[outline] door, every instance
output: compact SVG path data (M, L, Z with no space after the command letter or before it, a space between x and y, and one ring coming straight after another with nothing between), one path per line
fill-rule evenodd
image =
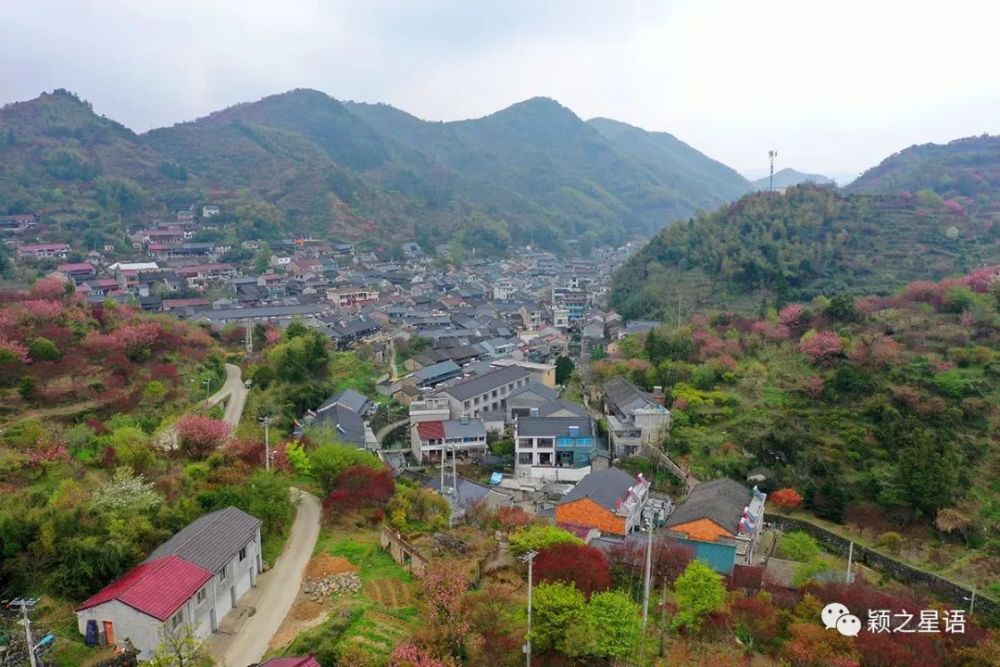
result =
M106 644L110 645L115 643L114 626L112 621L102 621L103 631L105 636L105 640Z
M229 589L231 590L230 591L231 607L235 607L237 601L235 585Z

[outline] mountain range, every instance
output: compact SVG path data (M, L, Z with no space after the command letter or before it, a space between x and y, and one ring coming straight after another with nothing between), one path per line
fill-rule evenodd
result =
M89 104L70 92L59 90L0 108L0 201L6 213L39 212L90 245L121 238L121 230L181 205L211 201L224 204L218 223L234 236L268 237L295 233L392 245L408 239L431 245L454 239L482 251L501 251L512 242L531 243L558 251L574 245L608 244L651 233L698 210L715 208L751 190L745 178L667 133L647 131L608 119L583 120L550 98L532 98L482 118L451 122L427 122L389 105L342 102L315 90L296 90L224 109L199 119L139 135L113 120L95 114Z

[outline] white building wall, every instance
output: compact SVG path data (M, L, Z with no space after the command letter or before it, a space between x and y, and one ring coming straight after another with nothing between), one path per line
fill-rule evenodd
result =
M96 621L101 643L105 643L104 622L109 620L113 625L114 638L117 643L127 638L141 652L140 658L149 658L159 642L162 623L158 620L116 600L111 601L77 612L78 629L82 636L86 636L87 621L92 620Z
M181 613L179 625L190 625L199 639L204 640L217 629L223 617L232 607L232 596L235 591L236 602L256 584L257 577L262 570L262 557L260 533L259 528L253 537L245 546L245 556L241 561L238 551L226 565L227 576L222 582L218 572L202 588L205 592L204 599L199 603L197 592L183 604L175 614ZM116 600L77 612L78 629L85 637L87 621L92 619L97 621L101 642L105 643L103 621L111 621L114 625L114 637L118 643L127 637L141 653L140 658L149 658L159 643L163 626L169 626L173 616L164 623Z

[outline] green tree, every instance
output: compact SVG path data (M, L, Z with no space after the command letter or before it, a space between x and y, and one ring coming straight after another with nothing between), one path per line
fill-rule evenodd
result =
M185 624L173 630L167 630L165 625L161 633L160 642L157 646L149 663L149 667L206 667L212 665L212 661L202 648L202 643L197 637L191 625Z
M641 629L640 608L626 592L613 590L594 594L584 611L585 622L577 625L586 635L578 637L576 630L567 633L571 649L606 658L620 658L628 655L637 644Z
M533 593L531 641L541 651L552 649L567 652L572 650L566 644L567 631L584 621L583 614L586 603L584 595L572 584L555 582L541 584L535 587Z
M37 361L54 361L61 358L61 354L57 346L49 339L42 337L37 337L31 341L28 350L30 357Z
M322 486L325 491L330 492L335 486L340 473L348 468L360 465L375 468L381 468L382 464L373 453L340 443L327 441L327 443L319 446L309 454L309 458L312 475Z
M781 540L781 551L789 559L801 562L806 562L818 555L821 550L816 540L804 532L800 531L795 531L783 536Z
M555 380L557 384L564 385L569 381L575 369L575 366L572 360L567 356L561 356L557 358L555 366Z
M535 524L521 529L510 535L509 540L510 551L515 555L521 555L533 551L538 551L551 546L562 543L583 544L582 540L566 530L547 524Z
M701 560L692 560L675 582L674 586L677 609L673 622L675 628L685 627L697 631L704 617L711 613L721 609L725 600L725 590L721 576Z
M273 254L268 244L266 243L262 243L254 258L254 268L258 274L264 274L269 270L271 261Z

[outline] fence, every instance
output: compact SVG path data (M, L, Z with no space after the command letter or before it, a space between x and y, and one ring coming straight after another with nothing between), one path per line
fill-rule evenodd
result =
M853 560L905 584L925 587L935 595L966 609L972 595L972 591L940 576L918 569L891 557L859 544L855 542L853 550ZM846 557L848 553L850 540L810 522L768 512L764 513L764 520L783 532L796 531L805 532L815 539L828 551ZM1000 617L1000 602L983 596L977 592L975 609L977 613L981 613L995 618Z

